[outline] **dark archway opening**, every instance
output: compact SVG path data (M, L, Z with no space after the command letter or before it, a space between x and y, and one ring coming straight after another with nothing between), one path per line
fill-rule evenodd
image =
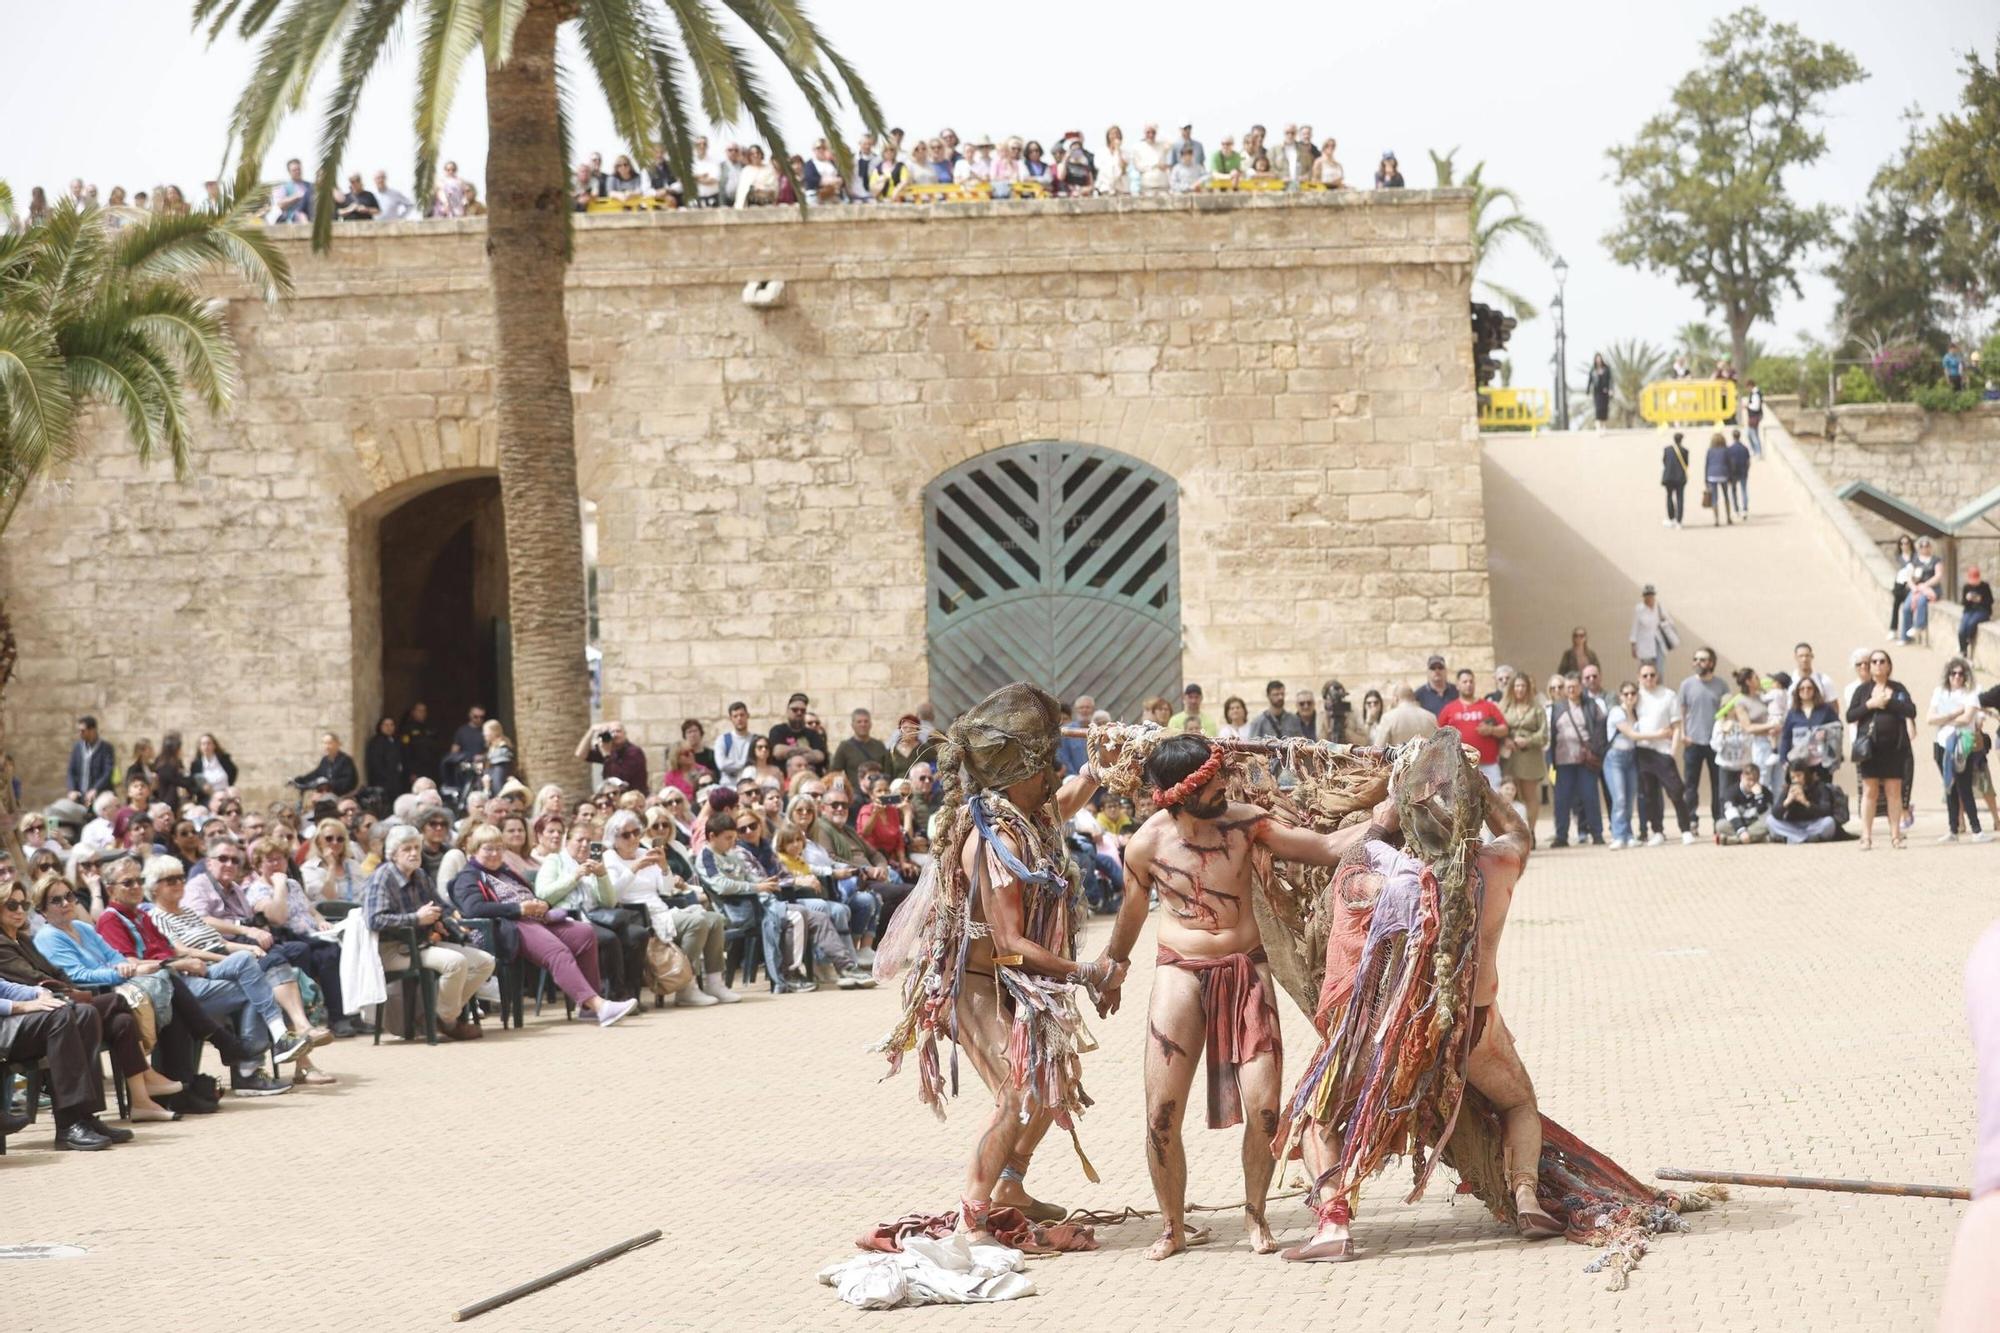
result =
M400 718L415 701L425 701L442 749L475 703L511 725L513 715L505 531L498 479L489 475L451 483L420 494L382 517L379 524L380 603L382 626L382 712Z

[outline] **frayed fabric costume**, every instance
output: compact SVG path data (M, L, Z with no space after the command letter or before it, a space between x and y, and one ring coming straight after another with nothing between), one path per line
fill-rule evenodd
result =
M887 1054L892 1075L912 1049L918 1053L919 1098L943 1119L947 1097L958 1095L961 1050L989 1083L996 1075L1022 1094L1021 1120L1046 1112L1076 1140L1075 1117L1091 1103L1081 1081L1080 1055L1096 1046L1083 1022L1074 981L1023 970L1018 955L994 955L979 903L981 888L1009 880L1018 887L1024 936L1049 951L1074 960L1084 908L1081 876L1070 860L1053 804L1023 811L1006 798L1004 789L1054 769L1063 710L1052 695L1018 683L995 691L951 726L940 754L945 816L934 841L934 860L878 948L878 977L909 965L899 1022L875 1048ZM996 1003L1000 1021L969 1031L966 1015ZM979 840L973 875L966 874L962 852L968 839ZM948 1065L941 1059L940 1039L954 1043ZM1098 1178L1077 1144L1087 1179ZM1004 830L1018 854L1000 839Z

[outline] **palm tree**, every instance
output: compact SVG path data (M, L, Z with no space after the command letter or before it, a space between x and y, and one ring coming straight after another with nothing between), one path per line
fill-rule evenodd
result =
M587 722L586 593L564 292L571 247L566 92L571 79L557 53L558 32L569 23L620 134L641 161L663 148L677 180L691 181L692 101L707 120L725 123L747 116L803 200L769 96L746 51L720 26L723 9L766 48L808 105L847 174L853 167L834 115L844 96L871 129L883 119L866 85L793 0L526 0L195 0L194 15L212 40L229 25L243 38L263 37L256 70L238 101L229 130L240 179L255 175L284 116L300 109L317 73L334 61L338 80L325 105L315 182L316 196L330 199L366 82L407 14L422 22L414 113L417 198L429 199L443 135L465 62L478 49L486 66L488 254L493 304L498 470L505 518L517 705L514 723L525 771L542 780L579 786L585 774L572 749ZM314 247L330 243L332 209L322 207L314 220Z
M9 225L0 231L0 535L4 533L37 480L76 457L83 443L87 407L109 407L144 463L164 455L179 478L189 472L190 398L219 413L231 406L237 386L237 356L222 300L201 294L206 278L231 271L271 301L290 290L289 267L258 224L261 196L177 215L120 215L117 229L108 210L80 208L65 198L42 225L14 229L9 189L0 181L0 213ZM13 638L0 611L0 691L13 665ZM12 782L0 782L0 812L14 809ZM14 845L13 822L0 820L0 839Z
M1444 154L1429 150L1440 189L1459 184L1474 191L1470 206L1474 277L1489 293L1511 308L1517 321L1526 322L1538 316L1538 308L1520 293L1490 280L1476 278L1484 258L1501 247L1510 239L1519 238L1544 259L1553 258L1555 251L1544 226L1522 213L1518 197L1508 187L1487 185L1483 180L1484 160L1474 166L1460 182L1456 179L1455 156L1457 147ZM1507 211L1498 211L1503 204Z
M1727 356L1727 339L1706 322L1698 320L1685 323L1674 334L1677 350L1687 357L1697 377L1705 377L1707 371Z

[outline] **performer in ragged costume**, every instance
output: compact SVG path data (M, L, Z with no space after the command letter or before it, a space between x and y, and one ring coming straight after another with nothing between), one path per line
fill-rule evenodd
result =
M1079 873L1069 859L1063 828L1099 785L1094 764L1064 782L1056 751L1065 710L1051 695L1026 684L1014 684L993 692L951 726L939 755L945 817L933 841L934 866L901 909L878 953L877 975L893 974L906 956L911 965L900 1022L877 1048L886 1051L894 1073L907 1051L918 1050L920 1099L943 1118L945 1098L958 1091L958 1058L961 1051L995 1099L994 1114L975 1144L961 1196L961 1226L977 1241L987 1240L986 1219L995 1206L1018 1208L1033 1222L1059 1221L1068 1210L1031 1198L1023 1180L1037 1145L1053 1124L1076 1134L1074 1119L1090 1102L1081 1085L1080 1055L1094 1046L1077 1005L1079 987L1097 1001L1121 982L1126 968L1104 957L1088 965L1076 962L1077 937L1086 911ZM948 1072L940 1062L939 1039L954 1043Z
M1283 1087L1280 1027L1270 969L1253 908L1253 868L1258 856L1333 867L1361 836L1360 828L1325 834L1281 824L1260 806L1229 800L1224 749L1197 735L1174 735L1157 742L1143 765L1157 809L1125 848L1127 889L1105 958L1124 966L1148 916L1149 891L1156 890L1164 910L1158 933L1158 964L1149 1006L1145 1064L1147 1161L1163 1220L1162 1234L1145 1255L1157 1261L1209 1240L1207 1229L1185 1223L1186 1159L1180 1131L1196 1063L1207 1052L1207 1124L1216 1130L1242 1124L1245 1223L1253 1251L1267 1254L1278 1248L1265 1218L1265 1200L1276 1163L1272 1151ZM1115 986L1106 997L1106 1011L1116 1011L1120 994Z
M1471 946L1457 957L1458 978L1470 981L1471 1022L1459 1015L1454 1027L1468 1047L1462 1078L1491 1102L1503 1125L1504 1169L1519 1233L1533 1241L1563 1234L1564 1227L1544 1211L1536 1196L1543 1135L1534 1089L1497 1007L1499 947L1513 893L1529 854L1532 835L1514 807L1482 782L1476 787L1491 840L1471 845L1452 827L1448 788L1411 790L1433 776L1428 768L1412 763L1337 874L1331 892L1338 905L1328 942L1323 988L1315 1020L1325 1039L1290 1105L1314 1183L1318 1230L1308 1243L1284 1251L1288 1261L1349 1260L1356 1252L1349 1228L1354 1192L1410 1128L1394 1124L1385 1134L1372 1117L1392 1122L1422 1070L1402 1067L1381 1028L1407 1014L1411 1028L1452 1019L1443 1010L1463 1000L1464 990L1425 993L1430 952L1417 946L1444 926L1440 884L1430 865L1395 846L1400 822L1399 797L1433 825L1454 869L1462 865L1477 923ZM1448 1140L1457 1109L1454 1101L1436 1143Z

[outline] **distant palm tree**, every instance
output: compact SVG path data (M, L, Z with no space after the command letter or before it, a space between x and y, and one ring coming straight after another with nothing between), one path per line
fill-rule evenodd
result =
M1484 289L1510 308L1518 321L1525 322L1537 317L1539 309L1520 293L1477 275L1484 258L1501 248L1510 239L1519 238L1544 259L1554 258L1554 249L1544 226L1522 213L1517 195L1507 187L1487 185L1483 180L1484 162L1477 163L1461 180L1456 179L1455 148L1444 154L1429 149L1439 189L1459 185L1474 191L1470 206L1474 277ZM1498 211L1503 204L1507 211Z
M1619 429L1643 425L1638 409L1641 393L1647 384L1664 376L1670 365L1670 353L1643 340L1633 339L1610 344L1603 353L1612 379L1611 424ZM1581 378L1588 378L1588 362L1579 367Z
M221 300L203 293L204 282L219 272L233 272L271 301L291 289L289 270L258 222L261 197L181 214L121 214L116 229L108 210L80 208L65 197L39 226L14 228L11 190L0 186L0 351L0 534L4 534L38 479L76 458L84 442L86 408L109 407L143 463L164 455L178 476L186 475L191 437L190 398L217 413L228 409L237 388L237 352ZM13 636L0 609L0 690L13 666ZM0 782L0 813L14 810L13 782ZM0 818L0 840L15 851L14 820Z
M1689 360L1691 368L1697 377L1705 377L1715 364L1727 357L1727 339L1704 321L1685 322L1674 334L1676 349Z
M834 116L844 94L871 130L883 120L867 86L792 0L473 0L194 0L194 16L212 39L231 24L243 38L263 37L256 70L240 97L229 128L240 174L257 172L285 115L300 109L317 74L332 60L338 76L325 106L315 184L317 198L330 202L364 86L406 17L421 21L414 119L417 199L428 201L449 112L467 59L479 50L486 66L488 256L493 305L497 463L505 521L516 709L513 724L524 770L539 781L581 786L586 771L572 749L589 716L589 676L585 666L587 596L563 282L571 250L567 91L571 80L558 55L558 31L568 24L633 156L648 162L662 146L677 180L692 182L693 109L718 124L746 116L769 146L771 161L804 199L768 94L744 49L722 27L723 10L764 46L811 110L846 176L854 169ZM333 209L315 209L314 245L330 243Z

